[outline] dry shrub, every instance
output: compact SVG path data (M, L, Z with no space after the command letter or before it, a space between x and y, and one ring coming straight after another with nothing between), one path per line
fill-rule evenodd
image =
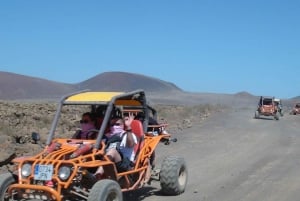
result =
M157 109L158 115L158 119L160 123L167 123L169 124L169 128L173 133L186 128L192 127L193 124L197 124L202 122L205 119L212 113L221 111L224 107L220 105L202 104L198 105L191 106L175 105L156 105L155 108Z
M52 122L54 118L57 106L57 103L49 102L27 103L29 102L11 102L8 101L4 102L0 102L0 117L3 121L0 121L0 135L6 135L15 138L22 136L31 136L31 132L39 132L44 140L49 132ZM168 123L170 128L174 131L181 130L192 126L192 125L200 122L214 112L221 110L223 106L217 105L204 104L204 105L185 106L181 105L154 105L153 107L157 110L159 123ZM61 137L66 137L71 136L75 131L82 114L85 112L89 111L89 107L85 106L77 107L79 106L67 106L63 107L60 119L56 133Z

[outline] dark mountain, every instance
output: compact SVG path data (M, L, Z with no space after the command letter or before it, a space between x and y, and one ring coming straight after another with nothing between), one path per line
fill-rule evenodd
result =
M162 92L179 91L183 91L172 83L171 83L158 79L142 75L124 72L105 72L98 75L80 83L76 85L76 88L81 89L87 89L105 91L129 91L137 89L143 89L147 92Z
M297 97L290 98L293 100L300 100L300 96L295 96Z
M257 96L255 96L252 94L248 92L244 91L240 92L239 92L233 95L237 96L235 97L248 98L257 98Z
M77 84L69 84L57 82L52 81L44 79L16 74L7 72L0 72L0 99L4 100L27 99L55 99L59 98L63 95L76 91L84 89L96 90L105 91L129 91L137 89L143 89L147 92L178 92L183 91L175 85L171 83L165 81L150 77L142 75L130 73L122 72L108 72L102 73L85 81L81 82Z
M75 89L73 85L56 82L38 78L34 77L27 76L6 72L0 72L0 99L4 100L13 99L43 99L56 98L60 97L64 94L69 93Z

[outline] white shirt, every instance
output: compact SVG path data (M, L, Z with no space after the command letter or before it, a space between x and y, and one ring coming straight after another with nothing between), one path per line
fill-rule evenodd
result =
M127 135L127 133L125 133L120 144L120 150L124 156L128 157L131 160L129 161L134 161L135 157L134 146L132 147L126 147ZM133 132L132 134L135 146L137 143L137 138L135 134Z

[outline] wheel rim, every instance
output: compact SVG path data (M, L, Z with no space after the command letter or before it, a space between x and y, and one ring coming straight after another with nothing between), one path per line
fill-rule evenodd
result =
M178 182L180 186L181 186L185 185L187 176L187 174L184 167L182 167L179 172Z
M116 192L113 191L109 193L107 197L106 201L119 201L119 200L118 196Z
M8 201L10 197L8 193L8 187L6 187L4 191L3 197L3 201Z

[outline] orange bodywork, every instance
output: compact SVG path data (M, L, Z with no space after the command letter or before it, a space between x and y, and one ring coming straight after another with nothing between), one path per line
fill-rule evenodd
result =
M136 189L143 186L146 183L145 178L147 170L149 167L149 159L158 143L164 138L169 138L170 134L163 134L156 136L151 136L146 134L144 137L144 141L139 153L137 156L134 168L130 171L119 173L117 171L114 163L109 160L105 155L105 144L102 142L101 149L97 150L92 148L92 146L95 142L95 140L57 139L56 139L40 153L32 157L26 157L16 158L13 162L18 163L18 183L10 185L8 190L8 194L14 194L15 191L22 192L23 198L28 198L32 197L36 198L43 195L47 197L48 200L55 200L59 201L63 199L62 195L64 190L68 190L72 193L77 193L71 188L74 184L74 181L78 175L84 175L86 170L93 168L103 167L105 171L109 169L109 178L117 181L121 179L124 181L121 187L122 192ZM48 186L44 183L38 184L34 183L34 168L32 168L30 176L26 178L22 178L21 172L21 168L24 163L32 163L32 167L38 164L41 165L53 165L53 172L52 181L55 186ZM72 167L72 172L70 176L67 180L63 181L58 177L58 173L59 169L62 165ZM86 153L73 158L70 156L84 146L90 146L91 150L85 149ZM55 143L60 145L60 147L49 152L49 147ZM135 175L135 180L132 182L132 175Z
M276 109L274 105L264 105L262 106L261 106L260 110L261 114L268 116L273 115L276 111Z

